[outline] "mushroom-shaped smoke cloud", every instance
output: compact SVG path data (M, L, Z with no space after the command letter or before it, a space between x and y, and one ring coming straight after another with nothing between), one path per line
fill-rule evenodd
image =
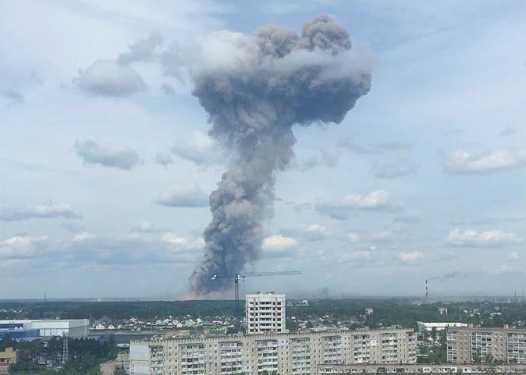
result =
M194 94L207 112L212 126L210 134L232 151L232 160L217 187L211 194L210 203L213 219L203 234L206 242L204 257L189 280L194 293L200 295L229 288L232 283L227 279L209 280L213 274L234 274L242 271L245 265L258 259L263 237L263 225L272 208L275 172L284 169L292 159L295 140L291 127L296 124L306 126L315 122L340 123L359 98L368 93L371 83L369 64L352 51L348 32L329 16L321 15L304 24L301 36L292 31L271 25L259 28L254 37L225 31L214 33L203 41L201 62L192 73L195 84Z

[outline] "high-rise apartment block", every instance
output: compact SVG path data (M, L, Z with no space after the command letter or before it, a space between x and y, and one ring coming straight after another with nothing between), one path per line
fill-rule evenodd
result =
M277 333L286 333L286 299L284 294L276 294L273 292L268 293L246 294L246 334Z
M316 332L255 334L251 335L202 336L184 337L168 337L143 341L132 341L130 348L130 375L230 375L234 374L257 375L274 372L283 375L315 375L320 365L361 363L365 364L405 364L416 363L416 336L412 329L387 328L375 330L351 330Z
M458 364L481 363L496 361L506 363L511 363L526 364L526 329L502 328L457 328L449 327L447 334L447 358L448 362Z

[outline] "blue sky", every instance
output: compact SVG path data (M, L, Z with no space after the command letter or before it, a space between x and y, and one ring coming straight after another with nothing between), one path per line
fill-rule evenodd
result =
M297 296L310 296L327 287L333 295L422 295L425 279L457 271L456 277L432 283L432 295L462 295L523 294L526 280L526 177L525 46L526 6L523 1L443 1L437 2L327 1L123 1L5 0L0 5L0 298L59 297L148 297L181 298L187 293L187 279L203 252L202 232L211 218L206 200L225 168L229 154L207 136L207 116L191 93L192 83L189 73L195 66L200 43L209 34L223 29L252 35L257 27L271 22L299 32L302 23L326 12L349 30L354 50L373 61L373 85L342 123L296 129L296 157L288 169L277 174L274 215L267 223L261 258L249 270L302 269L303 276L248 281L247 290L275 289Z

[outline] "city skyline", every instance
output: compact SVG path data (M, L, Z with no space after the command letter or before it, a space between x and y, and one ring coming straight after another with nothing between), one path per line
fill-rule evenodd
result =
M301 270L303 275L289 279L273 278L247 281L247 291L272 290L300 296L326 289L334 296L424 296L426 280L430 279L430 295L524 295L526 282L526 203L524 77L526 63L522 50L526 11L524 3L512 0L503 7L501 1L421 3L403 1L387 5L378 2L298 1L286 2L183 1L148 4L139 1L43 2L25 0L0 3L0 68L2 75L0 105L0 298L48 298L155 297L185 298L189 293L188 279L204 253L203 231L211 220L208 197L227 168L231 155L206 133L212 128L197 98L191 95L194 83L189 72L199 68L198 51L213 33L225 30L252 36L257 28L271 23L300 33L304 22L326 13L349 31L352 48L372 70L372 87L339 124L293 128L295 156L285 170L277 172L273 216L264 222L264 238L259 260L247 266L246 271ZM208 295L212 298L232 298L231 291ZM218 60L225 53L218 47Z

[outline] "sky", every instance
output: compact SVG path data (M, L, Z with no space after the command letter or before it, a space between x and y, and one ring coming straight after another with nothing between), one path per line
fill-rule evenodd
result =
M303 275L247 279L242 291L275 290L297 297L330 296L421 296L430 277L430 296L526 294L526 96L525 57L526 4L522 1L337 1L259 1L4 0L0 4L0 298L103 298L115 297L181 299L188 294L188 278L203 255L203 231L212 219L207 199L227 167L231 151L210 138L208 116L193 93L192 73L197 67L200 47L210 34L223 30L252 35L259 26L272 23L299 32L304 22L326 13L349 31L354 51L370 61L373 79L370 92L361 98L342 123L295 127L294 159L286 169L275 174L276 188L272 217L265 221L265 235L259 259L248 266L247 271L300 270ZM230 298L230 292L212 294L209 298Z

